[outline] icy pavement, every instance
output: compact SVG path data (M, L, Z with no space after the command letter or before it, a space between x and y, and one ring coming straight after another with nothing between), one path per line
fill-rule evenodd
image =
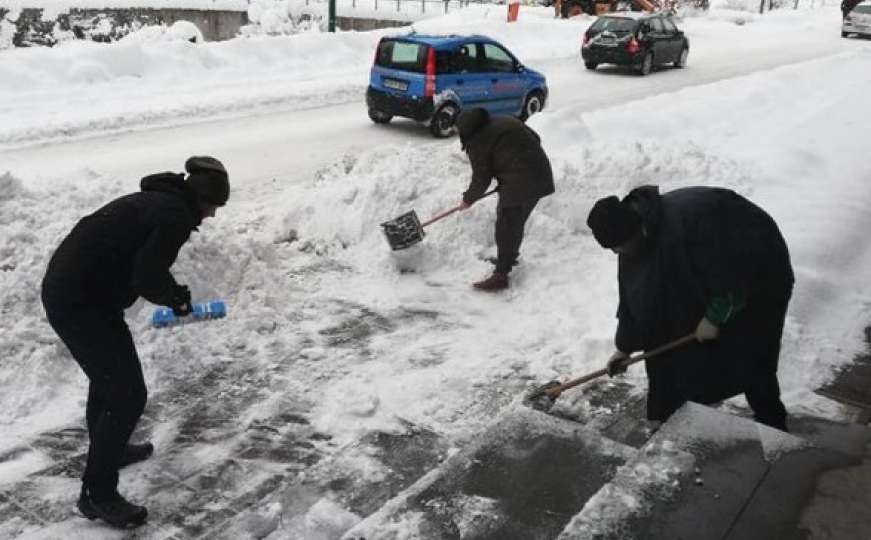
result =
M425 477L344 536L347 540L368 539L456 538L553 539L569 520L599 488L610 479L616 469L635 454L636 450L605 438L575 422L557 418L518 405L477 437L475 442Z

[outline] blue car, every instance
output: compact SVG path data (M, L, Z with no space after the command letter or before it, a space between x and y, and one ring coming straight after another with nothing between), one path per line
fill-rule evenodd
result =
M439 36L413 34L381 38L377 48L366 97L369 117L375 123L386 124L395 116L410 118L428 124L433 135L437 137L450 136L455 118L461 109L468 107L483 107L493 114L513 115L525 121L529 116L543 109L547 99L548 91L544 75L524 66L501 43L484 36Z

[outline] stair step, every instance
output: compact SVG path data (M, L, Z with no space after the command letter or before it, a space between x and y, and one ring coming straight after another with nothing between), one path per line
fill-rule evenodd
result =
M862 457L843 451L851 446L830 442L840 434L851 433L857 446L863 435L851 428L819 419L806 419L798 423L804 433L813 434L817 443L758 424L750 419L734 416L695 403L688 403L669 419L632 460L618 470L613 480L604 486L569 523L558 537L562 540L579 539L715 540L789 539L799 538L797 524L802 506L813 489L816 477L823 471L856 463Z
M488 429L472 444L453 456L344 535L344 539L437 539L446 538L518 540L552 539L614 473L637 453L636 449L608 439L576 422L551 416L518 404Z
M549 412L553 415L578 422L593 430L598 431L608 438L636 448L643 446L651 436L650 424L646 419L646 395L635 386L618 379L601 379L582 388L569 390L561 395Z

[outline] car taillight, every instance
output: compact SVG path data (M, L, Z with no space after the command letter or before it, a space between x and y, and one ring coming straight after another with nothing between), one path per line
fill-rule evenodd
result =
M626 48L627 52L631 55L637 54L640 50L640 45L636 38L632 37L628 42Z
M426 67L424 95L427 97L431 97L435 95L436 79L436 54L433 47L429 47L428 52Z
M373 62L374 65L377 65L379 60L381 45L382 47L383 40L379 40L375 50L375 56Z

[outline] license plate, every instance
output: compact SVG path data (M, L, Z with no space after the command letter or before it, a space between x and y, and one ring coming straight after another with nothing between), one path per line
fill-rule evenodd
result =
M389 79L384 79L383 83L385 87L393 89L402 91L406 91L408 87L408 83L404 81Z

